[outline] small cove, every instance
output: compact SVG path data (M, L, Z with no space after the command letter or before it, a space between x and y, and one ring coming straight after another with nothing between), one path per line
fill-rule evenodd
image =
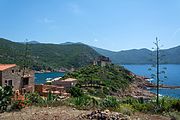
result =
M160 83L163 84L173 86L180 86L180 65L178 64L164 64L166 65L161 65L161 69L162 68L166 67L167 69L165 71L165 76L167 76L167 79L163 79L165 78L161 77L161 80L164 81ZM152 68L151 65L121 65L128 69L134 73L138 75L143 76L150 78L151 78L151 74L155 72L154 70L150 71L147 69ZM166 96L174 97L176 98L180 98L180 89L160 89L160 91L159 91L161 95ZM156 93L156 89L150 89L150 91ZM153 82L156 82L156 80L153 80Z

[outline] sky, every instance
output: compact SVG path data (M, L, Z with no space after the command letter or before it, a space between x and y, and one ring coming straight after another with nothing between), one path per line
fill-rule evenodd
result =
M146 48L150 49L154 46L153 43L157 36L160 40L160 44L162 44L164 49L174 47L180 45L180 0L0 0L0 38L5 38L13 41L22 42L26 39L30 41L38 41L44 43L53 43L57 44L67 42L81 42L93 46L110 50L117 51L123 50L134 49Z

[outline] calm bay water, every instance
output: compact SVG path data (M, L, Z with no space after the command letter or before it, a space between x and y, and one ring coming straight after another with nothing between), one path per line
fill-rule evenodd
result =
M167 64L165 65L161 65L161 69L165 67L168 68L165 71L165 76L169 77L166 79L165 80L162 76L161 79L164 82L160 83L163 84L175 86L180 86L180 65L171 64ZM152 68L151 65L121 65L138 75L145 76L151 78L151 74L156 72L155 71L153 68L152 71L147 70L150 68ZM180 89L160 89L160 94L164 96L168 96L180 98ZM156 89L152 89L149 91L156 92ZM154 82L156 82L155 79Z
M41 84L45 83L47 78L55 78L64 76L64 73L60 72L47 72L43 73L35 73L35 84Z

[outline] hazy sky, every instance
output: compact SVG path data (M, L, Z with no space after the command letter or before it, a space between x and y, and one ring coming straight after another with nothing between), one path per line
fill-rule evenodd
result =
M160 38L162 44L167 48L176 46L180 44L180 0L0 0L0 37L5 38L16 41L23 41L27 38L30 41L35 40L40 42L51 43L76 42L81 42L98 47L116 51L121 50L125 50L135 48L152 48L156 35Z

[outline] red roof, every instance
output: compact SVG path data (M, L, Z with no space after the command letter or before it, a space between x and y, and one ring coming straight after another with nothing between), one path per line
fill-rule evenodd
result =
M3 71L9 68L15 67L17 65L15 64L0 64L0 71Z

